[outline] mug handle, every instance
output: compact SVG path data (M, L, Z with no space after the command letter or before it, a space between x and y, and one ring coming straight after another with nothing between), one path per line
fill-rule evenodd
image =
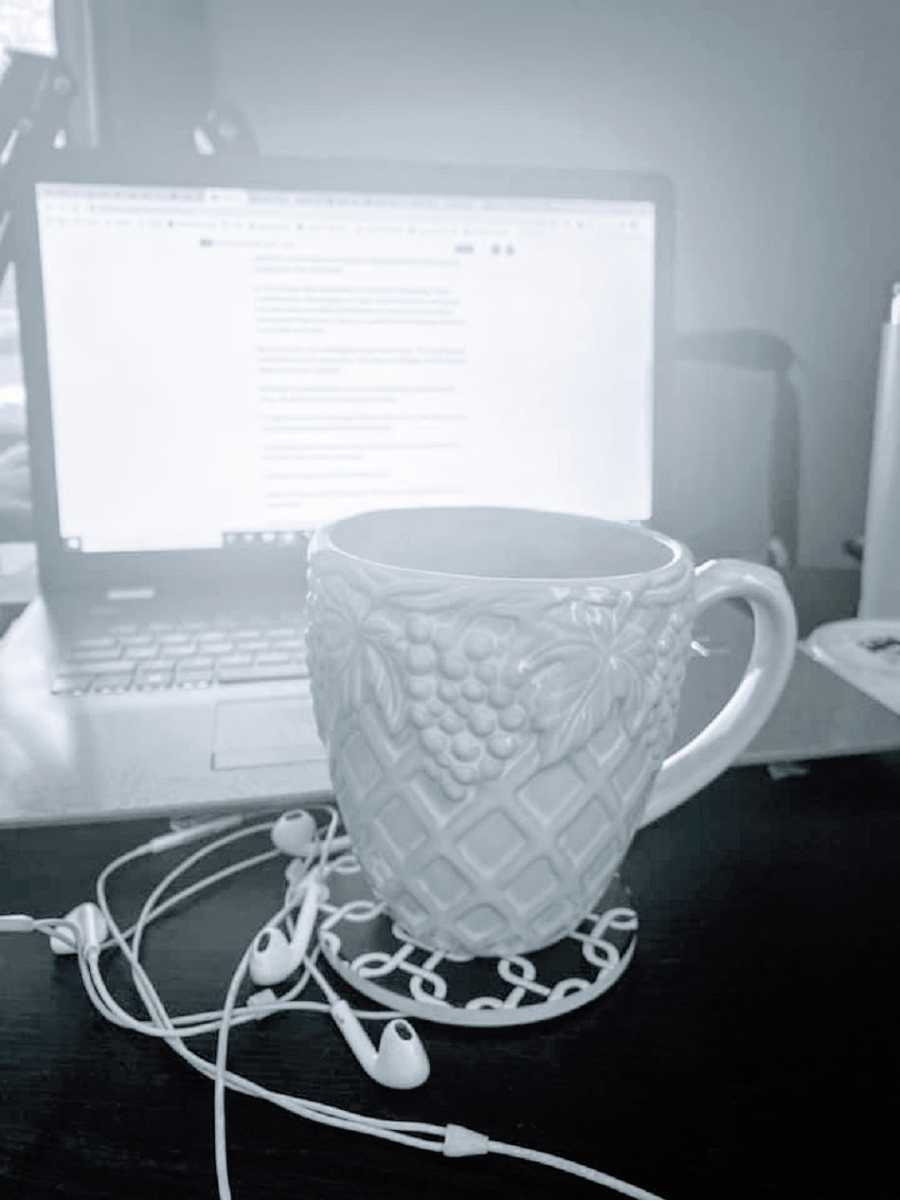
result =
M710 560L695 570L697 614L717 602L734 597L745 599L750 605L754 621L754 642L745 673L733 695L714 719L687 744L664 760L641 821L641 827L653 822L687 800L731 765L762 727L776 705L790 673L796 647L797 621L793 603L780 575L770 567L735 559Z

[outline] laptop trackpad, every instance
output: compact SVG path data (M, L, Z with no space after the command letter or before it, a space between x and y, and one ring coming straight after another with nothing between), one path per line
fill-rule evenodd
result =
M212 761L214 771L296 763L325 758L325 752L316 732L311 698L284 698L226 702L216 706Z

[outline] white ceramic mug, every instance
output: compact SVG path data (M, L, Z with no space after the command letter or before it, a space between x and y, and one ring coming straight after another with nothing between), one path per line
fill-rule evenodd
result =
M777 702L791 668L796 642L795 610L779 575L764 566L738 560L714 560L696 569L684 545L642 527L571 515L501 508L422 508L367 512L318 529L310 544L308 641L313 701L340 811L371 887L410 938L432 949L478 956L533 952L574 930L606 889L639 826L664 815L722 772L756 734ZM742 681L727 705L695 739L668 758L696 613L729 596L749 601L755 621L754 646Z

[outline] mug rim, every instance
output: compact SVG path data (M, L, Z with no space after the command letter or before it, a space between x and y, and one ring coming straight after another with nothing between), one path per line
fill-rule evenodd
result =
M687 547L676 539L641 524L598 517L593 514L505 505L468 505L424 505L360 510L320 526L314 532L308 546L308 560L321 551L327 550L348 561L380 569L406 577L472 582L553 586L627 585L634 581L646 581L668 573L686 561L693 562ZM668 551L670 556L663 562L645 570L612 574L570 575L540 575L516 576L445 571L401 565L383 561L377 557L355 553L335 544L333 534L343 526L360 519L412 512L445 514L452 512L461 516L467 513L513 513L517 515L564 518L627 531Z

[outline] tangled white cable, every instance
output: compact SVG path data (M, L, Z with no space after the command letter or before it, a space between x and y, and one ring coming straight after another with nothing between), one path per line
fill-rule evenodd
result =
M416 1087L429 1077L428 1057L416 1033L400 1013L356 1010L338 996L318 966L319 948L311 944L325 866L350 847L347 837L337 835L338 819L334 806L318 802L283 815L279 818L239 828L242 818L224 818L164 834L116 858L101 871L96 884L96 902L81 902L65 917L36 918L25 914L0 915L0 932L40 932L47 936L55 953L76 955L87 997L105 1019L127 1030L164 1040L180 1057L214 1082L215 1160L220 1200L231 1200L227 1158L225 1096L228 1089L264 1100L308 1120L455 1157L494 1153L524 1159L571 1173L638 1200L661 1200L658 1196L589 1167L542 1152L496 1141L462 1126L376 1119L305 1098L276 1093L226 1068L229 1030L282 1011L328 1012L366 1073L387 1087ZM283 904L245 948L232 975L221 1010L171 1017L139 958L145 929L183 901L216 884L286 853L293 859L286 872L289 887ZM189 855L153 888L132 927L122 931L110 909L107 882L115 872L142 857L164 852L221 834ZM231 844L268 832L273 847L227 866L163 899L174 883L197 864ZM147 1020L128 1013L110 993L101 970L101 954L117 948L129 964L134 984L147 1012ZM202 1058L187 1047L185 1039L214 1031L218 1036L215 1062ZM237 995L247 974L263 989L238 1006ZM387 1022L377 1050L361 1022ZM313 979L326 1001L299 999ZM287 991L277 997L271 986L301 971ZM324 831L318 828L312 814L317 811L326 817Z

